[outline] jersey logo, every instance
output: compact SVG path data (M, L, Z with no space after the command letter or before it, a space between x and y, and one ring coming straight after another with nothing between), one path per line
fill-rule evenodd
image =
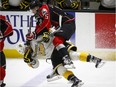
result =
M46 18L44 19L48 19L48 11L46 9L42 9L42 15Z

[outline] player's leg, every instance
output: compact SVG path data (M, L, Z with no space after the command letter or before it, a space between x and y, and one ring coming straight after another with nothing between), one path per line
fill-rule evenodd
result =
M72 83L72 86L70 87L80 87L84 84L81 80L76 77L72 71L68 70L61 64L59 64L59 65L55 67L54 72L61 76L62 76L67 80Z
M105 62L103 62L103 60L97 57L90 54L86 52L81 52L73 51L71 50L69 54L70 54L71 58L78 59L81 61L86 62L90 62L95 63L95 67L98 68L102 67L103 66Z
M71 60L68 52L65 45L64 44L65 41L70 39L70 37L74 34L75 30L75 23L73 20L72 22L63 24L59 32L57 32L54 34L55 36L54 40L53 38L53 43L56 48L59 52L62 57L63 61L64 59L64 64L67 65L73 64L72 63L72 61Z
M79 60L87 62L90 62L95 63L95 67L98 68L102 67L103 66L105 62L101 61L103 60L99 58L88 53L84 52L80 52L79 55Z
M6 58L3 52L0 52L0 87L5 87L6 84L4 83L4 79L6 75Z
M91 62L95 63L95 67L98 68L104 65L104 62L102 62L102 59L101 59L86 52L77 52L77 47L75 46L70 42L65 42L64 45L66 46L69 53L70 58L73 59L77 60L78 59L81 61L87 62Z
M69 56L69 53L68 53L66 48L64 44L63 45L64 41L64 38L57 36L53 39L53 43L55 47L59 53L59 55L63 58L61 59L65 62L62 64L67 65L73 64L72 63L72 62Z
M73 83L72 87L79 85L82 85L83 84L81 80L80 80L74 75L72 71L67 70L63 65L63 61L60 55L59 54L59 53L55 48L51 56L51 59L53 67L53 72L47 76L47 80L49 81L53 81L58 79L62 77L60 76L62 76L68 80L69 81ZM56 77L56 79L52 79L55 77Z

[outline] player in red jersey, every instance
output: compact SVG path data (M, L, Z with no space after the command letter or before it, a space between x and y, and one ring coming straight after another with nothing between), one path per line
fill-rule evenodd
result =
M32 12L37 20L37 22L36 26L35 31L26 35L26 39L30 41L30 43L31 49L27 50L24 55L24 60L26 63L34 65L36 62L34 58L36 53L36 47L38 40L39 42L42 37L43 42L48 43L49 41L49 37L48 39L47 35L48 37L51 32L52 34L54 30L51 30L51 27L55 27L55 29L59 29L59 31L54 34L52 41L51 41L54 47L54 49L51 56L52 60L53 69L59 74L61 75L69 81L72 82L72 87L79 86L81 86L83 84L81 80L76 77L73 72L69 70L64 67L65 65L69 65L73 63L72 62L70 58L69 54L65 45L64 44L66 40L69 40L72 35L75 31L75 18L73 16L66 13L59 8L57 7L48 6L47 4L44 4L38 0L35 0L37 1L33 1L30 5L30 8ZM31 59L28 58L30 57Z
M62 76L68 80L69 81L73 83L71 87L79 87L84 84L83 83L83 82L74 75L72 71L68 70L65 66L65 63L71 64L69 54L67 50L72 48L74 54L74 55L72 56L77 58L78 55L80 59L80 60L89 62L91 61L95 63L96 69L97 67L101 61L101 59L99 59L93 56L83 52L78 54L77 52L74 53L75 50L76 52L76 50L75 46L73 50L72 45L70 47L70 44L66 43L67 39L68 41L72 35L75 31L75 23L74 18L73 16L68 14L64 12L60 9L58 7L54 7L46 5L47 4L42 4L40 1L38 4L38 1L34 1L30 4L30 8L34 15L37 20L37 24L34 32L30 33L26 35L26 39L30 41L30 44L31 48L25 51L24 57L24 61L29 64L32 68L36 68L38 67L38 63L36 67L36 62L37 62L35 58L37 54L37 49L38 42L42 40L43 43L45 47L45 51L46 50L52 47L53 47L53 50L49 50L49 52L53 52L52 53L50 57L52 62L53 68L53 74L48 75L47 78L48 79L53 77L54 73ZM51 35L52 33L53 35L52 40L50 39ZM52 46L48 47L52 44L54 45ZM49 46L47 47L46 47L47 45Z
M72 62L70 58L68 53L64 44L65 41L70 39L70 37L74 34L75 30L75 18L73 16L66 13L61 10L60 8L56 7L49 6L46 4L42 4L41 2L37 3L39 1L33 1L30 6L30 8L34 14L37 21L37 22L36 26L35 31L30 34L29 34L26 36L28 40L38 39L38 36L42 35L46 32L50 32L50 28L54 26L56 30L59 26L60 27L60 31L56 33L55 32L54 38L52 42L56 49L58 51L62 58L64 62L63 64L65 65L69 65L73 63ZM45 40L44 38L45 42L47 42L46 38Z
M13 35L13 30L11 24L6 20L5 16L1 15L0 16L0 87L4 87L5 86L4 79L6 75L6 59L5 55L3 51L4 46L4 42L5 38L10 36Z

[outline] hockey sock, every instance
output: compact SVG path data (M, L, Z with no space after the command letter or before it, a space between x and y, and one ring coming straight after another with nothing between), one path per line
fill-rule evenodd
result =
M85 52L81 52L79 56L79 60L81 61L88 62L89 60L89 54Z
M66 70L63 75L64 78L68 80L70 80L70 76L74 76L73 72L68 70Z
M4 80L6 73L5 69L2 67L0 67L0 80Z

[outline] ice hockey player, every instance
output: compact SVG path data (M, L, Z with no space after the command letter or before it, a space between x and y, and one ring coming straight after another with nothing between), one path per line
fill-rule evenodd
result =
M64 12L60 9L57 7L53 8L49 6L46 4L42 4L42 3L38 1L34 1L30 4L30 8L32 12L36 15L37 23L35 31L31 33L26 35L26 39L30 41L30 45L32 49L27 49L29 50L25 51L24 57L24 61L28 63L29 65L30 63L32 64L36 62L33 62L33 59L29 59L29 54L33 56L30 57L35 57L35 53L37 52L34 52L36 47L36 42L40 41L40 36L44 34L44 35L48 35L46 33L50 31L48 30L52 27L51 26L59 27L60 25L60 32L55 33L52 43L53 43L55 49L54 49L52 54L53 60L51 61L55 62L54 68L56 68L59 74L63 76L68 80L73 83L72 86L73 87L78 85L78 86L83 84L81 80L80 80L74 75L72 71L67 70L64 66L65 65L72 64L72 62L70 58L67 50L64 44L63 43L67 40L69 40L72 35L75 31L75 23L74 18L73 16L68 14ZM43 36L43 42L47 42L46 43L50 40L48 38L44 38ZM57 57L55 56L60 55ZM59 54L56 54L57 53Z
M5 16L1 15L0 16L0 87L5 87L4 79L6 75L6 59L5 55L3 51L4 46L4 42L5 38L10 36L13 35L13 30L11 24L7 21Z
M46 33L50 30L51 25L48 25L48 24L52 24L53 23L49 23L52 21L47 21L49 17L48 14L49 16L48 12L45 12L48 10L48 6L47 5L37 4L37 1L35 5L35 2L32 2L31 5L32 6L31 9L33 13L36 13L36 17L38 17L39 20L42 19L40 20L42 21L38 21L38 25L39 23L40 25L37 26L35 32L33 32L30 34L26 36L27 40L30 40L30 45L32 49L27 49L29 50L25 51L24 57L24 61L29 64L34 68L34 66L33 66L36 62L37 61L33 62L34 59L32 58L34 57L36 53L35 50L36 52L35 48L36 48L35 44L37 45L36 43L42 39L43 41L43 42L47 43L51 40L49 38L45 38L49 36L49 33ZM60 50L59 51L55 45L53 45L54 49L52 54L51 57L53 68L55 73L56 73L64 77L68 80L73 83L72 86L73 87L78 87L82 85L84 83L76 77L73 73L73 72L64 67L64 61L61 53ZM89 58L86 58L90 55L88 54L86 54L82 53L80 58L81 59L83 60L83 55L86 61L86 59L88 59L88 61L92 60L96 60L96 62L94 63L98 64L99 62L98 63L97 58L93 57L90 56ZM41 29L41 26L39 26L44 22L40 22L46 20L44 23L47 22L47 23L47 27L45 26L46 24L42 24L44 25L44 27L42 27L43 28L50 28L48 29L41 30L43 29ZM53 12L55 13L54 14L58 14L60 12L62 13L62 11L58 8L51 8L56 10ZM66 25L69 21L70 23L74 22L73 19L71 19L68 17L70 20L66 21L68 22L65 21L68 19L64 17L64 19L61 19L66 22L66 23ZM55 32L53 40L54 42L54 37L55 39L57 35L61 35L63 34L62 31L60 31L56 33ZM69 39L66 39L66 40L62 42L63 47L65 47L66 51L67 49L67 47L65 45L65 41ZM63 15L67 17L67 14L66 14L63 12ZM55 12L56 11L58 10L59 12L57 13ZM56 22L54 23L59 23L60 25L60 22ZM53 16L55 18L54 15L50 15ZM69 57L69 53L67 53L68 55ZM51 12L50 8L49 11ZM66 32L65 35L67 36ZM40 6L40 8L37 7ZM45 17L45 19L42 18ZM71 28L70 26L71 30L73 27ZM61 30L63 29L61 28L60 28ZM42 37L42 38L40 37L41 35ZM39 14L39 18L38 15L38 14ZM53 19L56 20L57 20L57 19ZM70 30L69 32L71 33ZM62 47L58 47L61 48L62 48ZM34 8L33 6L34 4ZM40 13L42 14L40 14L38 13ZM44 16L43 14L44 12ZM35 36L36 34L36 38ZM49 79L49 76L48 77Z
M70 56L72 60L79 60L83 62L87 62L94 63L95 64L95 68L100 68L106 63L102 61L103 60L86 52L79 52L77 51L77 47L72 44L71 42L67 41L63 44L66 46ZM61 61L58 61L56 57L58 57L59 56L57 52L55 53L54 51L54 54L58 55L55 57L56 56L51 56L52 65L54 66L57 65L54 69L53 67L53 72L47 76L47 78L48 82L56 80L61 78L61 75L58 73L59 67L61 63ZM74 86L77 87L79 86Z
M32 40L30 41L32 45L33 44L34 44L36 43L32 41L36 40L37 42L38 38L41 39L38 36L42 35L44 32L48 32L50 29L50 27L55 26L57 29L60 25L60 32L56 33L55 34L52 42L56 49L60 54L62 58L63 62L64 60L64 65L72 64L72 62L69 56L65 46L63 43L67 40L69 40L71 36L72 36L75 31L75 20L73 16L66 13L61 10L60 8L56 7L53 8L52 6L48 6L47 4L42 4L40 1L36 0L34 1L30 4L30 8L36 17L37 21L37 23L35 31L31 33L26 35L26 38L29 40ZM45 40L44 38L45 42L47 42L46 38ZM34 51L33 53L35 53Z

